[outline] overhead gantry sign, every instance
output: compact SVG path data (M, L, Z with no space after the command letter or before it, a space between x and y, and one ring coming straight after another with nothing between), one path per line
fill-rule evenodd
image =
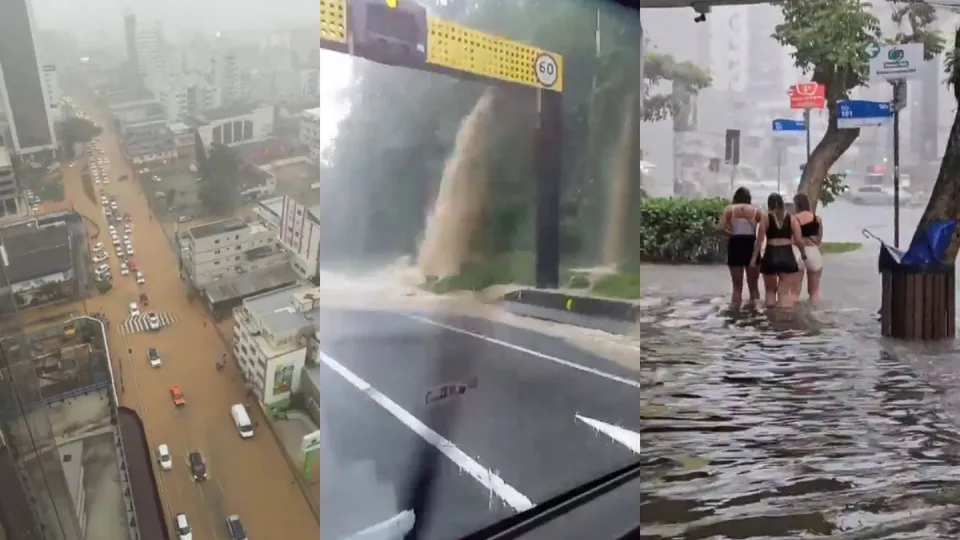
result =
M526 44L482 32L430 16L424 7L412 1L398 0L320 0L321 48L381 63L515 88L534 97L539 117L535 157L537 180L536 223L536 286L542 288L556 288L559 283L561 158L563 126L562 105L563 77L563 59L560 55Z

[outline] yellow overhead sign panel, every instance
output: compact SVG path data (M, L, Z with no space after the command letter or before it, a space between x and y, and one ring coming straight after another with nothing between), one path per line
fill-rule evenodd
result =
M460 25L430 17L428 21L427 56L428 63L472 74L508 82L562 92L563 74L562 56L522 43L482 32Z
M347 0L320 0L320 25L321 39L341 43L346 43L347 12L346 5Z
M427 27L426 60L428 64L496 80L559 92L563 92L563 60L561 55L522 43L482 32L457 24L428 16ZM346 43L348 32L347 0L320 0L320 23L322 39L339 43ZM398 0L383 0L389 8L398 8Z

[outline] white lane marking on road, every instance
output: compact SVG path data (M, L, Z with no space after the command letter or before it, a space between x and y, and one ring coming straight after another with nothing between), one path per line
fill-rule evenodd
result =
M516 511L521 512L529 509L534 506L530 499L508 484L496 474L483 466L462 451L450 441L423 423L388 397L324 352L319 351L318 355L321 361L353 386L370 397L373 401L446 456L463 471Z
M640 452L640 434L634 431L588 417L577 414L576 419L581 421L610 437L610 438L626 447L638 455Z
M531 349L482 334L438 322L432 319L418 315L404 314L404 316L417 321L451 331L474 337L481 340L508 348L567 367L620 383L637 388L641 387L640 382L622 377L550 355Z

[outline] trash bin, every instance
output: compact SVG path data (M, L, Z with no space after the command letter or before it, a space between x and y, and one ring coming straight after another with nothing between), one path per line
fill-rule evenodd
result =
M882 242L878 260L878 269L882 277L882 298L880 315L882 335L890 338L919 341L950 339L955 338L955 270L953 261L944 261L945 254L953 238L958 224L954 221L928 223L915 237L909 248L904 252Z

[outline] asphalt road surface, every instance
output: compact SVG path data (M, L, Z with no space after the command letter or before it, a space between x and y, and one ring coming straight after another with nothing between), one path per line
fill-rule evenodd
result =
M408 500L419 464L434 462L432 493L428 505L417 513L417 521L429 539L457 538L631 462L639 449L635 441L610 436L617 429L597 430L604 423L639 432L639 387L629 373L613 364L573 348L558 339L478 319L330 309L321 314L321 359L320 390L324 446L320 452L321 525L323 538L337 538L363 529L417 505ZM476 381L476 387L457 397L427 405L426 393L446 383Z
M238 513L252 538L273 538L308 539L317 537L319 525L287 465L280 446L263 427L252 440L240 440L232 422L228 407L244 401L245 392L242 380L232 366L222 373L215 370L215 364L226 351L199 302L188 302L175 257L159 223L150 219L148 204L130 170L122 160L116 138L108 131L109 123L98 120L105 131L100 143L110 161L107 171L111 184L97 187L103 193L116 195L120 211L133 215L133 257L145 274L146 284L138 287L134 278L120 275L118 261L111 250L109 263L114 273L114 289L104 296L95 295L85 303L88 312L105 312L110 322L109 343L114 370L121 383L120 403L138 412L144 423L152 452L162 442L169 445L175 461L172 471L157 471L166 517L170 521L176 513L187 513L196 538L227 540L224 517ZM151 299L147 310L167 315L176 322L157 332L125 334L120 331L128 315L128 302L137 301L141 291ZM93 219L102 229L99 240L110 243L102 208L83 193L79 166L63 170L66 195L77 211ZM206 460L210 480L195 484L188 471L187 454L199 450ZM181 385L188 403L180 409L172 405L169 386ZM159 349L164 365L158 369L150 368L145 353L150 346ZM117 182L118 175L129 174L129 181ZM265 421L257 411L253 419L263 425Z

